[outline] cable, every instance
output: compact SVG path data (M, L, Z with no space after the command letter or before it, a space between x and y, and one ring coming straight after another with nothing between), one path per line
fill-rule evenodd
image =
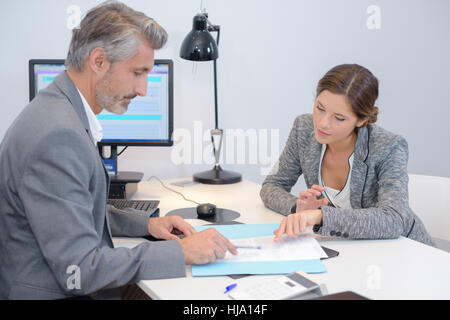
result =
M187 199L182 193L172 189L168 187L156 176L152 176L148 178L147 181L148 182L153 178L154 178L159 181L162 186L166 189L173 192L178 194L182 196L184 200L194 203L198 205L200 205L201 204L193 200Z
M125 146L124 149L121 150L120 153L117 154L117 157L121 155L128 147L129 146Z

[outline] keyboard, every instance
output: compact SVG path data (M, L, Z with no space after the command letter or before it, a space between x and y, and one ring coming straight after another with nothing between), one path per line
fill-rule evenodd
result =
M107 203L113 206L118 209L122 209L131 208L138 210L141 210L151 212L158 212L159 214L158 206L160 202L159 200L138 200L116 199L109 199L108 198Z

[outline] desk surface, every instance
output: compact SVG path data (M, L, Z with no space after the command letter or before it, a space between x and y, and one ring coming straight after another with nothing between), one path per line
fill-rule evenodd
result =
M353 240L322 237L315 235L320 244L331 248L340 252L339 256L324 261L327 272L323 274L309 275L315 281L326 284L329 294L350 290L372 299L450 299L450 253L437 249L403 237L393 240ZM245 181L230 185L204 185L200 184L184 187L173 186L169 183L188 179L173 179L164 181L169 187L181 192L188 198L201 203L206 202L215 204L219 207L238 211L241 215L236 221L247 223L279 223L282 216L266 208L259 197L260 185L249 181ZM187 276L183 278L139 281L139 286L153 299L191 300L220 299L229 299L223 292L225 287L236 281L227 276L211 277L191 277L191 268L187 266ZM175 209L196 206L184 200L180 196L165 189L155 180L138 184L138 190L132 199L160 199L160 211L162 216ZM252 276L243 278L238 281L253 282L276 276Z

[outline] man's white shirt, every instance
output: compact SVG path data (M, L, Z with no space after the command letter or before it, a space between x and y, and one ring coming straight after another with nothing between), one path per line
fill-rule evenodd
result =
M103 129L101 125L93 111L87 102L83 95L77 87L77 89L81 98L88 120L90 132L92 136L94 145L97 145L97 142L101 141L103 137Z

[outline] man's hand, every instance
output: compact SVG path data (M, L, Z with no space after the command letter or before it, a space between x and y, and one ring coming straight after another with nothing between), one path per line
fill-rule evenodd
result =
M214 262L218 259L224 258L226 252L230 251L233 255L237 255L237 250L234 245L214 228L209 228L205 230L178 240L182 248L185 258L186 265L199 264L204 264Z
M161 217L149 218L148 225L149 234L158 239L169 240L177 240L180 238L176 235L183 234L187 237L192 235L196 233L196 230L181 217L179 216L167 216Z
M309 190L300 192L299 197L296 203L296 213L306 210L313 210L318 209L322 205L327 205L329 201L325 198L321 199L317 199L322 193L325 189L318 185L313 185Z
M321 222L322 216L322 212L319 208L319 210L305 210L301 212L289 215L283 219L278 229L273 232L275 236L274 241L278 242L285 232L289 237L297 237L301 232L305 232L308 226L312 226Z

